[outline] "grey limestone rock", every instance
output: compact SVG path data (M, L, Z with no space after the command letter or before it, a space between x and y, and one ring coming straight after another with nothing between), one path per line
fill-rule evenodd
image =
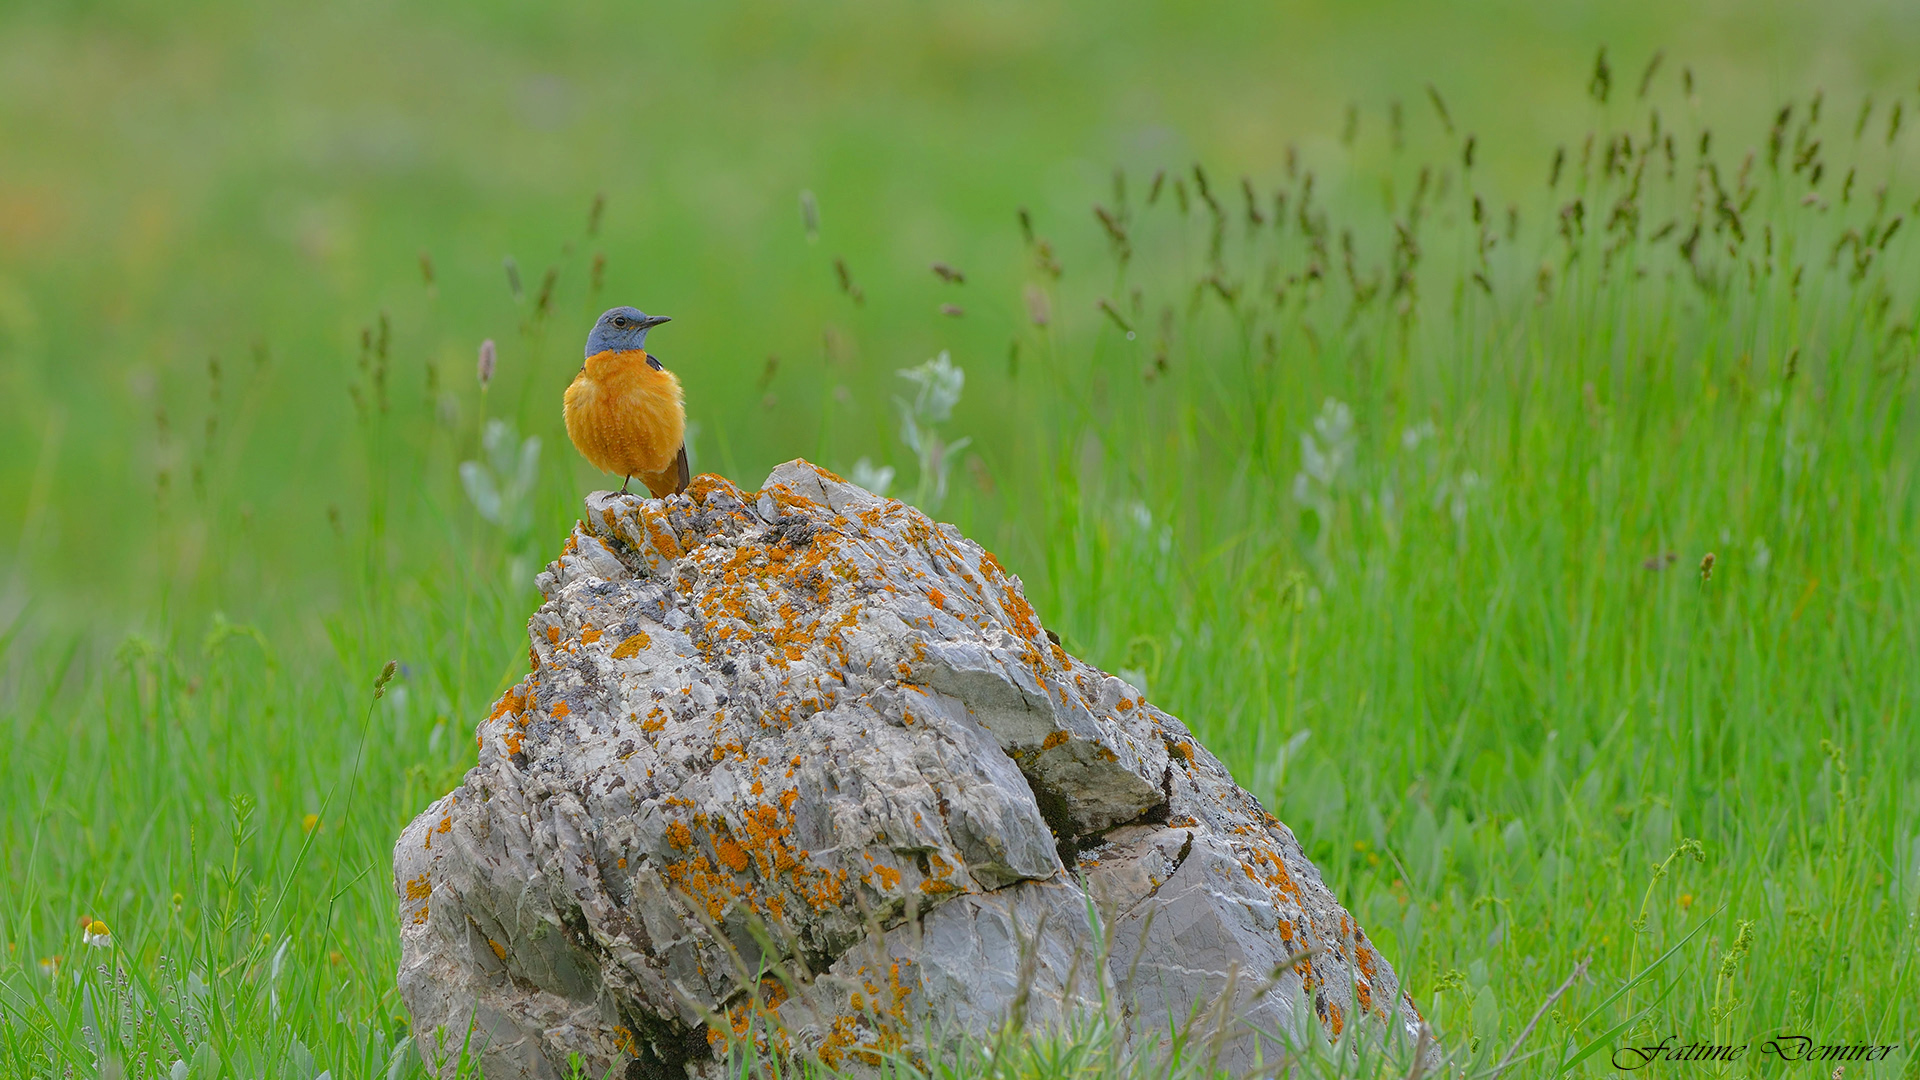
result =
M1410 1038L1420 1022L1390 967L1327 889L1297 843L1184 727L1124 682L1070 656L1042 628L1017 579L955 529L798 460L778 467L757 494L704 475L683 494L655 501L601 492L538 582L546 600L529 621L531 671L477 726L477 765L403 832L393 854L402 925L400 988L427 1056L471 1044L490 1077L561 1078L577 1053L592 1075L671 1076L707 1071L737 1041L850 1069L922 1045L928 1031L959 1038L994 1031L1018 1000L1030 1025L1062 1024L1084 1010L1114 1010L1137 1042L1210 1010L1233 1019L1222 1063L1245 1070L1280 1053L1272 1036L1330 1038L1357 1021Z

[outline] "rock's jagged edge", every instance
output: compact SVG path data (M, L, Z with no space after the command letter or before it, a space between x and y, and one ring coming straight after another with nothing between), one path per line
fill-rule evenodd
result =
M1359 1015L1411 1040L1420 1021L1389 966L1331 894L1295 840L1176 719L1049 639L1014 576L955 530L798 460L777 468L757 494L703 475L684 494L656 501L600 492L539 583L546 600L529 622L531 671L477 727L478 764L402 833L394 853L403 932L399 981L421 1047L457 1050L470 1034L489 1076L561 1077L576 1052L594 1075L675 1076L733 1037L847 1068L911 1044L928 1028L979 1036L1001 1022L1023 979L1030 1023L1057 1023L1076 1010L1117 1002L1134 1037L1152 1040L1235 985L1241 1021L1222 1064L1249 1067L1278 1048L1254 1033L1335 1037ZM1254 992L1280 962L1306 951L1265 995ZM1111 948L1102 954L1089 911L1098 913Z

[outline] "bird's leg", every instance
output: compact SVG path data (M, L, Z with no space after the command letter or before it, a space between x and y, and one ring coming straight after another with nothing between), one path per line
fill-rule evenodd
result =
M632 477L628 475L623 482L623 485L620 494L628 494L628 486Z

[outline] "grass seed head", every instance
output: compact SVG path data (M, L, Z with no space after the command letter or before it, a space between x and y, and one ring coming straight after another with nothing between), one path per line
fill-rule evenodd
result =
M805 234L809 243L817 242L819 234L819 215L816 197L811 190L803 189L799 194L799 202Z
M1024 295L1030 321L1035 327L1047 327L1050 322L1050 306L1046 293L1036 285L1030 284L1026 287Z
M1646 98L1649 92L1651 84L1664 58L1664 50L1656 50L1650 59L1644 71L1638 87L1637 97L1642 100Z
M853 280L844 257L836 256L834 263L834 267L839 288L854 301L856 307L864 304L864 292Z
M1877 243L1878 248L1884 251L1888 243L1903 224L1904 215L1897 215L1890 221L1881 234Z
M540 291L536 301L536 311L538 315L543 317L551 313L552 305L559 271L557 266L550 266L544 275Z
M482 391L486 391L495 373L496 359L496 347L492 338L483 340L479 347L476 368L477 377Z
M1426 86L1426 93L1438 116L1446 133L1450 136L1454 134L1454 127L1446 104L1436 86L1429 82Z

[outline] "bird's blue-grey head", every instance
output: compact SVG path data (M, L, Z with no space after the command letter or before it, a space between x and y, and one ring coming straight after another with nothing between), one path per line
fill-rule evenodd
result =
M636 350L643 348L648 329L671 320L665 316L650 316L632 306L622 306L605 311L597 320L586 341L585 356L589 358L602 352Z

